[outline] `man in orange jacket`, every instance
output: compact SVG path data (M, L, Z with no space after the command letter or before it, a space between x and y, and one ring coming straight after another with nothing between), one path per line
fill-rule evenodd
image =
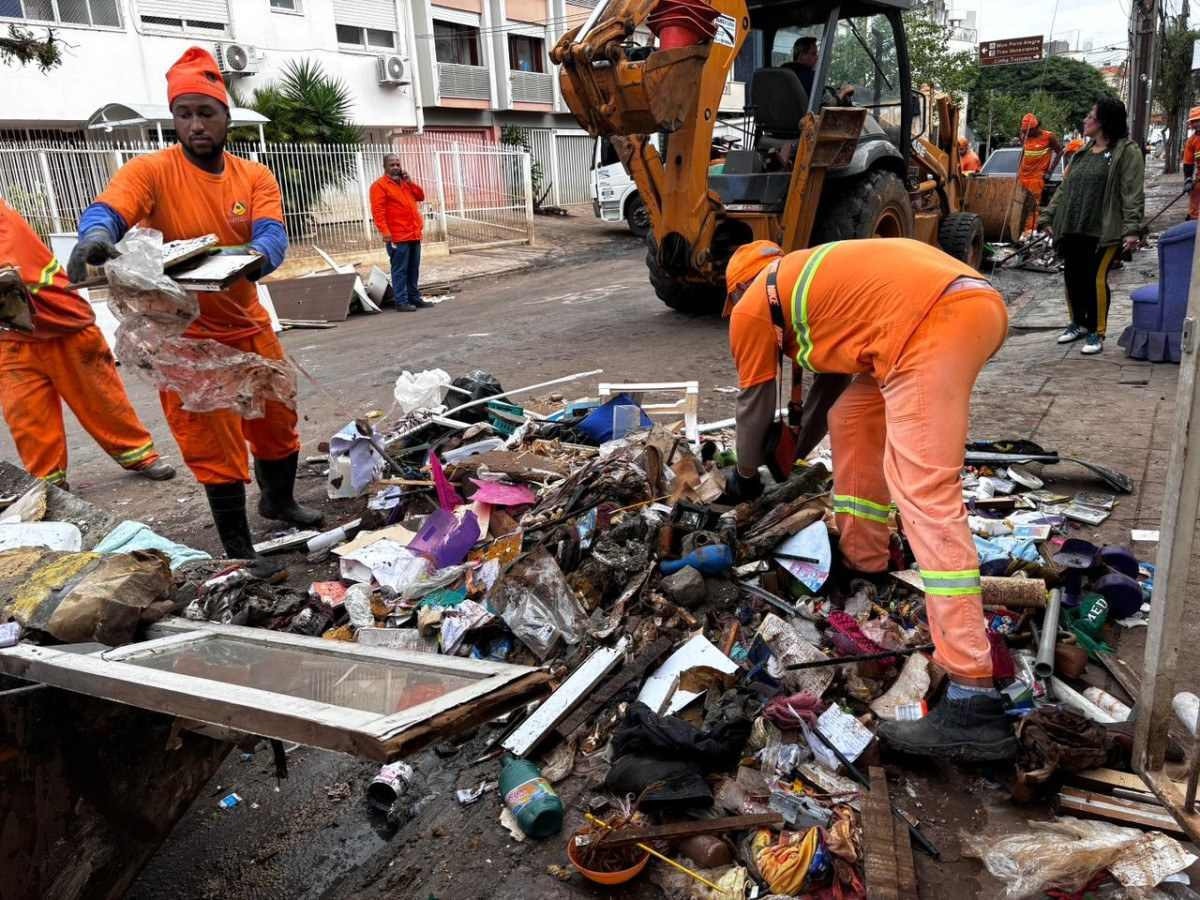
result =
M66 488L68 454L62 409L64 399L88 434L122 467L150 480L173 479L176 470L158 457L151 436L132 407L115 366L115 362L88 302L67 287L68 279L54 254L19 214L0 199L0 266L14 269L32 316L32 331L0 328L0 405L25 469L32 475Z
M81 280L88 262L96 266L116 256L114 243L137 223L161 231L166 241L216 234L221 245L255 252L263 257L258 276L266 274L282 263L287 247L279 185L267 167L224 152L229 120L229 99L216 62L207 51L193 46L167 71L167 93L179 145L134 158L118 170L105 190L80 218L80 238L69 264L71 278ZM261 490L258 508L261 515L307 527L321 522L320 512L298 505L293 496L300 444L296 411L278 402L267 400L263 417L244 420L230 409L198 414L185 410L177 392L163 391L159 397L172 432L191 471L204 486L223 547L230 558L255 558L246 512L245 483L249 482L248 442L254 457L254 469ZM206 338L274 360L285 356L251 280L242 279L223 292L199 293L200 315L183 335L190 338Z
M964 174L969 174L978 173L982 167L980 158L976 152L972 149L968 140L964 137L959 137L957 141L960 161L960 171Z
M1195 183L1195 168L1197 156L1200 155L1200 106L1190 108L1187 125L1192 131L1185 144L1182 156L1182 165L1185 178L1184 188L1189 194L1189 210L1187 216L1188 221L1200 218L1200 192Z
M423 216L418 204L426 198L423 189L406 173L399 155L389 154L384 159L385 174L375 181L370 188L370 200L374 222L385 240L391 266L391 276L396 310L409 311L432 306L421 298L418 284L421 256L421 241L423 234Z
M865 239L832 243L787 254L767 240L739 247L725 269L731 301L730 342L741 389L737 406L737 466L732 499L750 498L762 490L757 470L765 460L784 357L820 376L854 376L828 415L834 461L834 512L840 535L840 550L850 568L875 575L887 571L890 507L894 501L923 576L928 622L935 646L934 658L952 679L946 698L923 720L882 723L879 736L902 751L967 760L997 760L1012 757L1017 746L993 681L990 647L981 603L979 558L968 526L961 485L970 396L977 374L1006 338L1007 316L1003 298L969 266L926 244L908 239Z
M1023 149L1017 179L1034 197L1035 207L1024 223L1024 231L1032 231L1036 226L1038 209L1041 205L1046 177L1055 167L1063 151L1056 135L1041 128L1039 119L1032 113L1028 113L1023 116L1021 124Z

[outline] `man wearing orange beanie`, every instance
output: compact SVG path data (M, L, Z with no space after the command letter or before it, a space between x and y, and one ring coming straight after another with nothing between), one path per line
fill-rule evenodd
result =
M977 153L972 149L968 140L964 137L959 137L957 141L960 161L960 171L964 174L971 174L978 173L982 168L980 159Z
M193 46L167 71L167 96L179 145L132 159L118 171L105 190L80 218L79 240L68 266L72 280L82 280L88 263L99 266L117 254L114 245L131 226L140 224L161 231L165 240L189 239L215 232L222 247L258 253L263 259L255 277L261 277L280 265L288 248L279 186L267 167L224 152L230 119L228 95L215 60L207 51ZM263 418L242 420L232 409L199 414L184 410L178 393L163 391L159 400L186 463L205 488L222 545L230 558L255 557L246 512L245 484L250 480L247 442L254 456L254 469L260 488L259 513L265 517L307 526L319 523L321 515L296 503L293 493L300 444L295 410L268 400ZM240 350L279 360L285 356L251 280L240 280L225 291L199 294L200 314L184 336L213 339Z
M1200 106L1190 108L1187 124L1192 131L1184 146L1182 157L1182 166L1185 178L1184 188L1189 194L1189 208L1187 219L1194 220L1200 217L1200 192L1195 185L1195 166L1197 157L1200 153Z
M853 377L828 415L834 463L834 512L840 535L840 550L849 568L874 575L887 571L890 509L894 501L922 573L935 661L949 673L952 683L944 700L921 721L883 722L878 734L903 752L968 760L998 760L1012 757L1017 746L993 681L990 647L982 608L978 555L968 526L961 485L970 396L977 374L1006 338L1007 316L1003 299L978 273L935 247L913 240L892 238L837 242L786 254L772 242L758 241L738 248L726 268L726 283L731 301L730 342L741 389L737 410L738 484L744 487L756 483L775 415L775 399L785 357L810 372Z

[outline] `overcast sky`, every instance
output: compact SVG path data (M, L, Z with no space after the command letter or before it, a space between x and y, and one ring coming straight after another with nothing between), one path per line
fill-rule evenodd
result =
M1054 0L958 0L950 5L955 9L975 9L981 41L1041 34L1049 38L1052 27L1054 40L1069 40L1072 49L1082 49L1090 41L1095 49L1116 45L1124 48L1127 44L1127 22L1130 0L1058 0L1056 13ZM1095 53L1082 57L1093 63L1117 61L1124 55L1120 50L1109 54ZM1178 9L1178 0L1165 0L1168 12Z

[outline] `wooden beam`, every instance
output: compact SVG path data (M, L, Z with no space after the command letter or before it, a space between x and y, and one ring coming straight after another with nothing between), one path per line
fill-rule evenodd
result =
M1103 819L1121 824L1180 833L1186 833L1168 810L1162 807L1064 786L1057 798L1059 809L1086 817Z
M871 766L869 770L870 789L865 798L862 818L865 885L868 896L874 900L900 900L900 881L897 864L894 817L892 813L885 771L880 767Z
M567 739L593 721L617 694L630 684L641 679L650 669L658 664L675 646L671 638L661 637L625 665L570 715L556 726L556 732L562 739Z
M1156 771L1144 771L1140 773L1154 794L1193 842L1200 842L1200 814L1184 811L1184 787L1167 776L1163 770Z
M1145 648L1145 663L1134 742L1134 767L1141 772L1161 770L1167 751L1179 647L1185 605L1188 601L1187 584L1197 516L1200 511L1200 438L1193 442L1200 424L1200 392L1196 391L1200 375L1200 357L1196 345L1200 323L1200 253L1193 253L1187 313L1183 323L1182 353L1175 407L1175 425L1168 465L1149 625ZM1197 672L1184 673L1184 683L1193 684Z
M779 826L784 824L784 817L777 813L765 813L710 819L704 819L678 822L660 826L612 831L603 839L606 847L628 846L640 842L663 840L674 840L697 835L721 834L727 832L748 830L761 827Z

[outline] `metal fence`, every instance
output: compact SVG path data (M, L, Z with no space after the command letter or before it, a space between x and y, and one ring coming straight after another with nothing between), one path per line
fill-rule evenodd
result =
M381 241L371 218L369 187L383 172L383 156L397 153L414 181L425 189L426 241L447 241L452 251L500 243L531 242L533 231L533 203L528 153L467 135L461 140L435 134L388 144L350 146L290 144L230 144L230 153L265 164L274 174L282 191L286 229L291 243L289 258L315 257L317 248L336 255L378 249ZM160 149L148 144L116 144L80 146L47 144L0 144L0 193L44 238L53 233L75 233L81 213L101 192L118 169L133 157Z
M591 202L591 176L595 155L595 140L585 132L548 129L528 129L522 133L529 145L533 161L538 167L539 178L534 179L536 193L547 195L544 202L558 206Z

